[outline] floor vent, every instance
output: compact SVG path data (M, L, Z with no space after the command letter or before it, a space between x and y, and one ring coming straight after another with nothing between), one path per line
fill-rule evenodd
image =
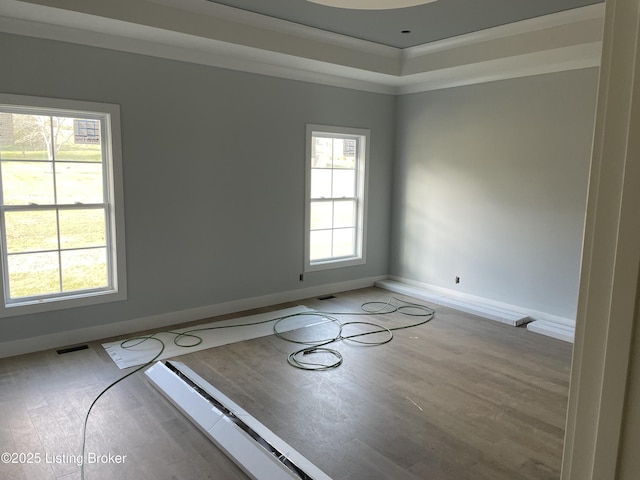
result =
M57 354L60 355L77 351L85 350L89 348L88 345L77 345L79 346L74 346L61 349L57 349Z
M318 300L326 300L334 298L336 298L335 295L329 294L327 295L326 295L318 297Z

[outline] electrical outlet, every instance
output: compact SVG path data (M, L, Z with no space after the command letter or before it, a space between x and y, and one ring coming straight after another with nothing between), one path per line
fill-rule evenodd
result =
M455 284L459 284L460 282L460 278L461 277L457 276L455 278Z

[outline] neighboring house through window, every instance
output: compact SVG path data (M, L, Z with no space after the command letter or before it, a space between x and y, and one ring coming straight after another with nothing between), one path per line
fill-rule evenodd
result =
M365 225L366 213L367 158L369 147L369 130L364 129L311 125L307 125L306 206L305 249L305 271L309 271L340 267L365 263L366 230Z

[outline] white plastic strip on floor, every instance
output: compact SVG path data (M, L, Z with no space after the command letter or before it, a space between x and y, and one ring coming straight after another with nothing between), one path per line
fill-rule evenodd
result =
M238 405L182 363L173 361L166 364L158 362L146 370L145 374L154 386L164 395L210 439L222 450L251 478L257 480L332 480L326 474Z
M214 347L251 339L273 334L273 326L276 320L282 317L309 312L314 312L314 310L301 305L295 307L227 320L214 322L171 331L176 332L186 332L199 328L218 327L265 322L249 326L241 326L196 332L194 334L203 339L202 343L193 347L179 347L174 344L175 334L163 332L154 336L165 343L165 350L159 360L165 359ZM110 356L120 369L142 365L153 359L160 349L160 343L151 340L129 348L122 348L122 340L102 344ZM288 331L315 325L324 321L316 315L299 315L278 326L279 331ZM189 342L189 337L182 337L185 343Z

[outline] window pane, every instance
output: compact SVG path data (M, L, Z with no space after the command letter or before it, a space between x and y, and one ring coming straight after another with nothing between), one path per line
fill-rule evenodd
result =
M334 139L333 160L333 168L344 168L355 169L356 149L356 140L351 138L347 139L338 138Z
M334 228L351 227L355 227L355 222L356 218L355 213L355 201L334 201L334 209L333 226Z
M311 220L310 226L311 230L323 229L332 227L332 201L323 201L321 202L312 202L310 206L311 211L310 222Z
M5 205L27 205L31 204L44 205L50 205L54 203L53 162L24 162L2 161L2 180L3 200Z
M54 116L50 118L54 150L54 159L60 159L63 148L67 148L67 144L72 143L74 134L73 129L73 119L64 117Z
M354 256L356 255L355 246L355 228L348 228L346 229L338 229L333 231L333 257Z
M106 248L97 248L99 249L77 250L65 251L61 252L62 276L63 291L71 291L104 287L108 286L108 281L106 257Z
M60 292L58 255L57 252L48 252L46 253L34 253L8 256L8 272L11 298L58 293Z
M60 204L91 203L100 203L104 202L103 189L102 164L97 164L73 163L69 162L56 162L56 176L57 202Z
M333 190L332 197L337 198L345 197L354 198L356 195L355 170L347 170L337 169L332 171L333 177Z
M312 261L329 258L331 257L332 230L321 230L319 231L314 231L310 232L310 261Z
M312 144L312 160L311 164L312 168L332 168L332 158L333 138L313 137Z
M57 133L56 138L56 160L67 161L81 161L102 162L102 157L101 137L100 128L100 120L62 117L53 117L54 131Z
M32 115L26 114L4 113L0 119L0 158L5 159L34 160L48 160L52 159L51 148L51 124L49 116Z
M332 175L332 170L328 169L311 169L311 198L330 198L332 195L331 183Z
M6 244L8 253L18 253L58 249L58 243L56 217L56 213L53 209L44 211L21 211L5 212L5 216Z
M99 246L106 246L106 236L105 213L103 209L76 209L72 210L61 210L59 213L60 237L61 248L64 249L94 247Z

